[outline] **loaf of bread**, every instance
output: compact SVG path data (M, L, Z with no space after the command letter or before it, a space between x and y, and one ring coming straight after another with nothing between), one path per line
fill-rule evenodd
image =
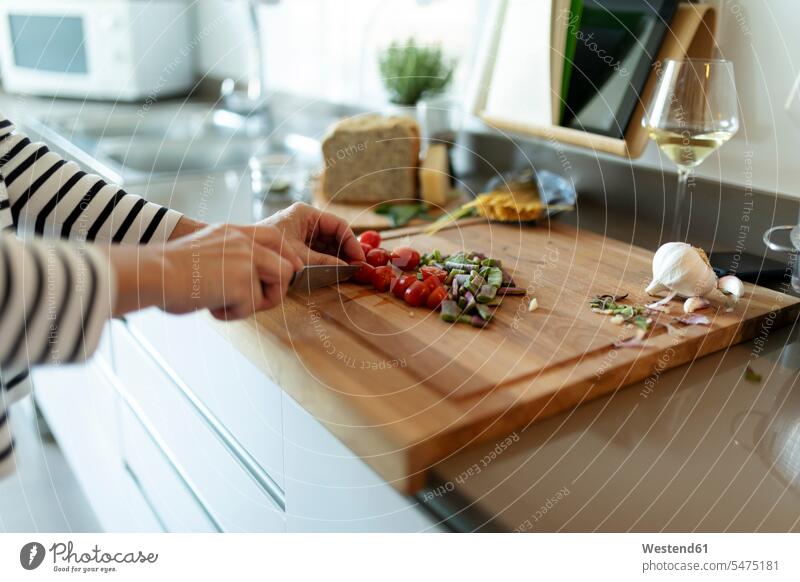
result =
M323 141L322 148L325 166L323 188L327 197L338 202L379 202L417 197L417 176L420 148L420 132L416 121L409 117L388 117L372 114L342 120L332 127Z

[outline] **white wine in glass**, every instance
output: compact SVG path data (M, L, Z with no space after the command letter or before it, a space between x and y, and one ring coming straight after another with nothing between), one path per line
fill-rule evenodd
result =
M650 136L660 148L678 167L678 184L672 233L673 240L684 240L683 213L689 173L735 134L739 126L738 107L732 62L724 60L685 60L666 60L660 72L660 78L643 120Z

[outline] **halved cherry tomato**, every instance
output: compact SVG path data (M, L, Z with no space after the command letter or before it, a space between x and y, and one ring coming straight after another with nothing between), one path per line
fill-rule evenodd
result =
M406 290L404 296L405 302L412 306L417 307L425 305L425 304L430 294L430 290L426 284L422 281L416 280Z
M391 282L394 276L391 266L378 266L373 270L372 277L372 283L376 290L383 292L389 290Z
M360 266L359 270L354 273L352 277L353 281L360 284L372 284L372 276L374 271L374 267L365 262L361 261L357 261L350 264Z
M438 288L443 288L444 284L438 277L434 276L429 276L427 279L423 279L423 283L427 286L430 291L432 291Z
M379 247L381 243L381 235L377 231L369 230L362 233L359 237L359 242L367 244L375 248Z
M385 249L379 248L375 248L367 253L366 258L367 262L371 265L375 267L387 265L389 261L389 253Z
M401 275L394 283L392 287L392 291L395 296L400 299L404 299L404 295L406 290L413 282L417 281L416 276L412 274L406 275Z
M437 278L440 282L444 283L448 273L444 270L434 266L426 265L428 266L423 266L420 270L422 274L423 280L433 277Z
M403 270L415 270L419 264L420 260L420 254L415 250L409 247L398 247L391 252L391 260L392 264Z
M431 291L426 301L427 307L431 309L437 309L442 302L447 298L448 294L444 286L440 286Z
M369 251L373 250L374 247L368 244L362 242L360 244L365 256Z

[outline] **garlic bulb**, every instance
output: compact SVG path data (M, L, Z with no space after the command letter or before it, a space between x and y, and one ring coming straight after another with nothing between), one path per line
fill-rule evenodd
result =
M743 293L743 284L738 278L728 275L718 281L707 257L703 250L681 242L670 242L661 246L654 255L652 267L653 279L646 289L647 294L653 295L666 291L668 295L652 305L657 308L664 305L677 295L686 298L684 310L687 314L711 305L704 297L716 289L734 297L737 302Z
M717 286L717 278L705 254L702 250L681 242L673 242L662 245L657 251L653 260L653 280L645 291L652 295L664 290L675 291L677 295L684 297L703 296L711 292Z

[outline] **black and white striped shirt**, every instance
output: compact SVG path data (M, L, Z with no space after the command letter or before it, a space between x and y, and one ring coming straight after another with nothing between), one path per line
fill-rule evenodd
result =
M31 392L27 371L34 365L83 361L96 349L104 324L112 312L116 294L115 279L104 253L97 248L96 242L142 244L167 240L181 214L146 201L81 170L74 162L64 160L41 143L33 143L24 135L15 131L12 123L0 115L0 478L13 470L13 442L8 423L8 406ZM35 233L23 241L14 232ZM70 239L70 243L46 240L41 237Z

